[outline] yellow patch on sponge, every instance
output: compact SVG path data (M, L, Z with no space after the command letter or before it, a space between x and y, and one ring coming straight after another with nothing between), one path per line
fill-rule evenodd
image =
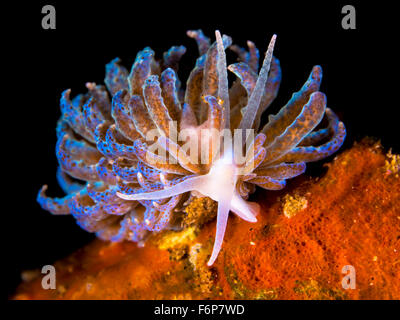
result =
M292 195L286 194L283 199L284 202L283 207L283 211L284 215L288 218L292 218L293 217L299 212L307 208L308 202L306 198L302 196L298 195L290 196Z

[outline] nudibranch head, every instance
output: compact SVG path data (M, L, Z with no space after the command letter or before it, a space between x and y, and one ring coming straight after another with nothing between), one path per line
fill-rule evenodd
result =
M260 129L260 117L277 95L281 78L280 63L273 55L276 36L272 37L259 72L259 52L253 43L248 41L248 51L232 44L231 38L216 31L216 40L213 44L200 30L187 32L197 42L200 54L183 90L177 74L179 60L186 50L183 46L171 47L159 61L148 47L138 53L130 73L116 58L106 66L105 86L87 83L88 93L70 99L70 90L63 91L61 99L61 117L58 123L56 153L59 164L58 180L66 195L62 198L50 198L45 195L46 186L39 192L38 200L42 207L54 214L72 214L83 229L97 234L100 238L115 241L129 240L142 243L152 232L174 229L181 226L178 216L188 202L195 197L208 197L218 203L217 225L214 246L208 265L213 265L221 248L230 210L248 222L255 222L260 209L257 203L246 201L257 186L269 190L283 189L287 180L305 172L307 162L320 160L332 154L340 148L346 135L345 127L332 110L326 107L326 96L319 91L323 71L316 65L305 84L276 115L270 115L268 123ZM227 66L225 51L228 47L237 53L240 61ZM227 70L232 72L239 78L229 87ZM316 128L325 117L327 128Z

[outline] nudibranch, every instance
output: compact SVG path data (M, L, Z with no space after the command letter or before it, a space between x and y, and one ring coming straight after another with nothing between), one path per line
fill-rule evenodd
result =
M70 90L63 91L61 99L61 117L57 125L57 137L56 154L59 164L57 176L60 185L67 195L62 198L50 198L45 195L46 185L39 192L38 201L43 208L54 214L72 214L83 229L97 234L100 238L113 241L129 240L141 243L153 232L164 230L175 230L180 227L178 214L193 197L209 197L218 203L216 233L213 250L208 265L213 265L221 248L230 210L245 221L255 222L260 209L257 203L246 201L257 186L269 190L279 190L285 187L286 180L304 173L307 162L320 160L336 152L343 143L346 133L345 127L332 110L326 107L326 97L319 89L322 77L321 66L314 66L305 84L276 115L270 115L267 124L260 129L261 116L277 95L281 79L280 62L273 55L276 36L272 37L259 72L259 52L254 43L247 41L248 50L232 44L231 38L216 31L216 41L211 43L201 30L187 32L188 36L197 40L199 56L183 90L177 74L180 59L187 49L182 46L172 46L160 59L156 59L153 50L147 47L138 53L130 72L116 58L106 65L105 87L94 83L86 83L88 92L70 99ZM228 47L238 55L239 62L227 66L225 51ZM227 69L238 78L229 86Z

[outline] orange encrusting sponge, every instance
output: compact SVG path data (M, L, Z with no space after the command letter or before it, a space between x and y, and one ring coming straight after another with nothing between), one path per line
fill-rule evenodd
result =
M57 290L44 290L41 286L42 275L38 273L37 278L21 284L12 298L19 299L247 299L400 299L400 198L399 157L391 154L385 155L380 144L364 140L336 157L328 166L326 173L321 178L301 177L295 179L282 191L260 191L254 197L263 207L257 223L248 223L231 214L221 252L214 265L209 269L206 264L211 252L215 230L215 223L211 222L200 228L189 227L184 234L169 231L157 235L141 249L134 243L111 243L97 240L65 259L55 263L57 274ZM342 286L342 268L346 265L354 266L356 273L356 288L345 290Z

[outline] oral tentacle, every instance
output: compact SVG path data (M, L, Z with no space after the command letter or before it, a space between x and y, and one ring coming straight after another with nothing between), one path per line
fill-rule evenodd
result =
M223 241L229 214L230 207L230 203L232 195L227 194L219 201L218 208L217 221L216 228L216 232L214 244L212 253L207 265L210 266L214 263L221 249Z
M134 194L130 195L124 194L117 191L117 195L121 198L127 200L155 200L162 199L174 196L183 193L189 192L197 189L196 185L200 183L204 176L197 176L192 178L189 178L173 186L165 189L152 192Z
M243 200L241 196L235 192L235 193L232 198L231 203L231 210L237 215L244 220L252 223L257 222L256 216L257 216L260 211L260 207L257 203L253 202L250 202Z

